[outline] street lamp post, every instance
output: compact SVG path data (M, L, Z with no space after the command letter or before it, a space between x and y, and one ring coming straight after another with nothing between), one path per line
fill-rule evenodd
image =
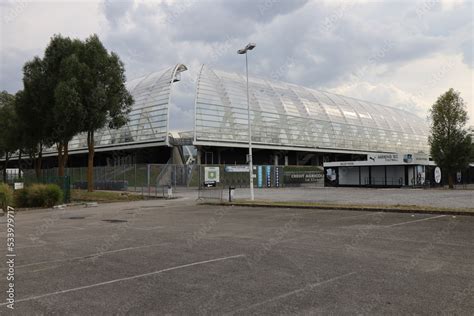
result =
M248 67L248 61L247 52L255 48L257 44L253 43L249 43L246 47L237 51L238 54L245 54L246 68L246 82L247 96L248 118L248 137L249 155L248 159L249 167L249 176L250 192L250 196L252 201L254 200L254 196L253 173L253 168L252 145L252 139L251 116L250 111L249 90Z

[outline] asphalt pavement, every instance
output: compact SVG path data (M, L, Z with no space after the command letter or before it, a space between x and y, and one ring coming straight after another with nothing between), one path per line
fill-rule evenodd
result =
M181 200L155 200L107 204L92 208L75 207L62 210L45 210L18 212L15 216L16 250L15 265L15 315L37 314L78 315L102 314L193 315L221 314L236 315L314 314L418 314L422 315L447 314L472 315L474 311L474 217L421 214L405 214L356 211L255 208L196 205L193 199ZM0 261L0 293L6 297L8 267L5 260ZM0 238L6 239L5 217L1 217ZM10 311L3 297L0 304L0 315ZM6 248L0 254L5 258Z

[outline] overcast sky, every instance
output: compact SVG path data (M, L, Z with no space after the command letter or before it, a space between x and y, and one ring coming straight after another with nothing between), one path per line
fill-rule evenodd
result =
M59 1L55 2L0 0L1 18L1 50L0 89L13 93L22 88L21 78L22 64L36 55L41 56L51 36L56 33L83 39L93 33L97 33L107 48L119 54L126 65L127 77L131 79L183 62L189 69L183 76L183 81L176 86L172 109L172 128L193 129L194 87L183 82L195 77L202 63L225 70L245 72L244 59L235 52L250 41L257 43L257 47L249 56L251 74L330 91L408 110L424 118L427 114L427 110L440 94L452 87L459 91L468 105L470 124L474 126L473 67L473 24L474 6L472 1L441 0L409 1L388 0L384 1L239 0L127 1Z

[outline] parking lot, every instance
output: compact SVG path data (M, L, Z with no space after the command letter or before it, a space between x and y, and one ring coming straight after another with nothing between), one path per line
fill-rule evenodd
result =
M276 314L472 314L474 310L474 217L346 211L229 207L196 205L193 199L183 200L154 200L100 205L93 208L74 207L63 210L45 210L16 213L15 313L22 314L211 314L247 315ZM0 292L5 295L7 266L2 258ZM5 238L5 217L1 217L1 238ZM7 311L5 301L1 297L0 309L2 314Z

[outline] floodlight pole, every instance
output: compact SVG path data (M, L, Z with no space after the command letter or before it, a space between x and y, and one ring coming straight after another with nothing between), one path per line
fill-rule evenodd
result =
M254 201L254 195L253 172L253 166L252 143L252 139L251 116L250 109L249 90L248 67L248 59L247 52L257 46L253 43L250 43L243 49L238 50L238 54L245 54L246 68L246 87L247 97L248 119L248 133L249 137L248 136L249 158L248 156L249 171L250 196L251 201Z
M248 68L248 61L247 52L245 53L246 61L246 65L247 95L248 117L248 130L249 138L248 136L249 148L249 171L250 183L249 181L250 187L250 197L251 201L254 201L254 194L253 173L253 164L252 143L252 137L251 116L250 108L249 93L249 89Z

